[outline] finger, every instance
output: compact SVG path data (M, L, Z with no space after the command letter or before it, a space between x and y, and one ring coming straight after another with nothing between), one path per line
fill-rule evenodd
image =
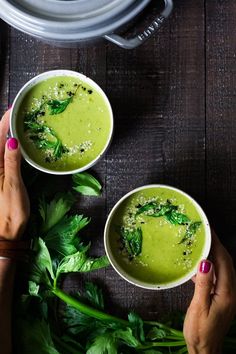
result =
M4 182L8 183L13 183L17 185L22 181L21 176L21 172L20 168L21 162L21 155L19 147L18 140L15 138L9 138L7 141L5 150L4 167L4 178L5 178Z
M216 235L214 231L212 233L212 254L214 262L216 277L215 295L224 295L234 291L236 288L236 277L234 268L232 260L229 254L220 241ZM222 297L222 301L224 301L224 297Z
M192 301L204 310L208 310L210 309L211 301L211 293L213 286L213 266L211 262L207 260L203 260L200 264L198 270L195 280L195 289L193 299Z
M4 156L5 146L9 129L9 124L10 110L8 110L4 115L1 120L0 123L0 176L3 175L4 171Z

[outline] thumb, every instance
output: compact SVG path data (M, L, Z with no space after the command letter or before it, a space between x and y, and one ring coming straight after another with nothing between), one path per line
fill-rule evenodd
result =
M211 293L214 283L213 285L214 278L213 265L210 261L206 260L202 260L200 264L198 270L195 281L195 290L193 298L193 301L203 308L210 308L211 302Z
M21 173L20 169L21 161L21 155L19 147L18 140L15 138L9 138L6 143L4 161L4 173L6 181L9 181L18 184L21 179Z

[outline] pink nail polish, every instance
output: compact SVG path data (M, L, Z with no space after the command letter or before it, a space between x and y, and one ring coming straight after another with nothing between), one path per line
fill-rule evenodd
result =
M16 150L18 147L18 140L15 138L9 138L7 142L7 146L9 150Z
M12 108L12 105L9 105L8 110Z
M201 273L205 273L205 274L209 272L211 268L211 263L209 261L205 260L203 260L200 265L200 271Z

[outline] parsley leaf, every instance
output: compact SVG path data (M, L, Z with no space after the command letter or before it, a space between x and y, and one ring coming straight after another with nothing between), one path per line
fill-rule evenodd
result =
M129 328L125 328L127 329L118 329L113 331L109 331L109 330L104 333L100 335L97 335L93 341L86 354L117 354L118 352L118 347L123 344L127 345L127 346L135 348L139 345L139 341L134 337L131 329Z
M140 316L133 312L132 312L128 314L128 319L130 323L130 327L131 327L136 338L138 338L141 342L145 342L144 325L143 321Z
M29 280L30 280L35 283L33 292L36 292L36 286L40 284L44 284L50 287L52 286L52 280L54 279L54 275L53 271L51 258L47 247L44 241L40 238L36 239L35 238L35 242L36 254L34 260L31 265L30 274Z
M63 112L72 101L73 97L69 97L69 98L63 100L59 100L53 99L55 100L49 100L47 103L50 109L50 114L53 115L59 114Z
M95 307L100 309L104 309L104 300L102 290L95 285L95 284L91 282L87 282L85 285L86 297L91 304Z
M87 253L88 249L89 251L90 245L87 245L73 255L65 256L60 262L57 268L56 279L63 273L80 272L88 272L108 266L109 264L108 258L105 256L94 258L88 257Z
M90 174L86 172L82 172L84 173L79 173L75 174L72 176L73 182L73 189L80 193L84 195L91 196L97 196L101 195L101 191L102 187L101 185L96 178L95 178Z
M44 319L32 318L31 321L22 317L18 324L18 336L17 340L19 347L24 349L22 353L27 354L32 354L32 348L34 353L35 354L61 354L57 350L53 342L49 325Z
M72 254L77 252L80 240L77 234L79 231L89 224L90 220L82 215L78 215L70 216L65 215L61 220L48 230L44 237L44 241L46 242L48 248L53 250L64 256Z
M71 208L75 200L71 193L65 193L63 194L57 194L53 200L51 202L47 203L45 199L45 197L40 198L39 203L39 211L42 218L42 223L41 230L44 234L46 232L59 222Z

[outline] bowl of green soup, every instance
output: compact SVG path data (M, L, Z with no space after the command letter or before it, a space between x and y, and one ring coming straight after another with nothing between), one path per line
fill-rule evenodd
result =
M207 258L211 247L211 230L205 213L196 201L186 193L176 188L164 185L155 184L141 187L132 191L121 198L111 211L106 222L104 233L105 250L112 265L119 275L132 284L148 289L166 289L178 286L186 282L196 274L198 265L201 260Z
M111 141L113 132L113 115L110 103L107 97L101 88L91 79L79 73L68 70L55 70L40 74L29 81L19 92L14 101L11 112L10 126L11 134L20 141L23 157L33 166L41 171L53 174L71 174L84 171L94 165L106 151Z

